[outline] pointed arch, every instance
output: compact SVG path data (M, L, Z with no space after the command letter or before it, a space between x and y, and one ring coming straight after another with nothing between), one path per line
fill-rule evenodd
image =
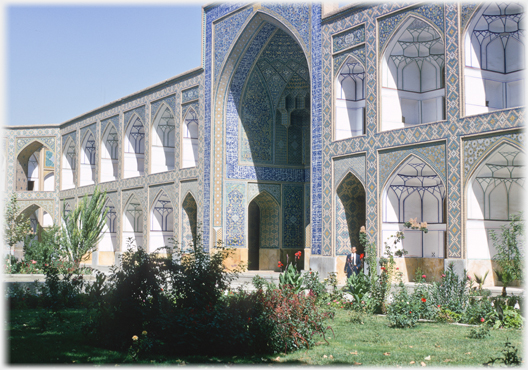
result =
M526 197L526 190L524 170L526 162L526 153L515 143L502 139L493 145L482 158L472 172L465 188L465 202L467 218L465 222L466 248L466 259L473 261L484 260L478 266L473 264L467 268L481 273L480 265L486 266L492 269L494 267L491 263L497 251L490 237L490 230L500 234L501 228L508 225L510 216L523 210L524 201Z
M335 82L335 128L334 139L339 140L361 135L365 134L365 70L364 66L358 59L353 56L349 56L342 65L337 75Z
M123 177L128 178L140 176L144 176L144 162L145 140L145 131L143 122L137 113L134 113L129 121L125 132L124 149L124 166Z
M484 3L474 14L466 29L463 39L464 61L464 101L465 115L471 115L524 105L524 80L525 56L524 33L521 26L524 16L524 7L519 3L494 3Z
M80 177L80 186L90 185L95 183L96 171L96 145L95 139L92 133L88 130L82 141L81 150Z
M111 121L107 126L102 136L101 143L101 182L114 181L118 179L118 164L119 142L119 136L118 131L114 124Z
M54 181L54 156L52 151L38 140L34 140L23 148L18 154L16 164L16 184L15 189L18 191L53 191L55 186Z
M76 177L76 169L77 153L75 142L72 137L68 137L64 147L61 164L62 164L61 177L61 190L71 189L75 187Z
M150 226L149 247L151 252L153 252L159 248L168 247L173 247L174 229L174 208L170 199L163 189L161 189L152 205L150 213Z
M98 246L98 250L99 264L108 265L113 264L112 261L114 260L115 254L118 250L118 211L111 199L107 199L105 207L107 209L106 224L103 230L103 234Z
M408 257L444 258L445 252L445 245L446 217L445 213L446 199L446 189L442 178L435 169L422 159L411 154L396 168L385 184L382 195L382 240L387 240L397 231L404 231L403 224L411 218L415 219L419 222L427 222L429 231L426 235L420 231L404 230L405 238L399 248L403 248L409 252Z
M164 101L161 105L156 113L155 118L152 124L151 133L151 148L152 158L157 158L157 161L151 161L151 173L156 173L174 170L175 154L175 122L173 110Z
M123 225L123 238L122 243L123 247L122 249L142 247L144 246L143 220L144 212L141 202L136 197L133 193L129 198L123 210L123 215L122 219ZM129 238L133 239L132 243L129 243Z
M196 245L197 240L197 205L196 200L191 191L188 191L183 200L182 205L182 215L181 244L183 251Z
M36 203L29 205L25 207L19 212L17 216L17 220L25 219L29 218L33 236L32 240L38 241L42 241L41 234L41 230L44 228L52 227L54 224L52 213L48 212L47 208L40 204ZM16 247L15 247L15 249L21 249Z
M248 265L248 269L253 270L267 270L274 269L276 261L272 261L266 257L270 254L270 249L274 250L278 250L280 246L280 207L276 199L267 190L262 190L248 202Z
M381 127L382 131L406 127L418 124L445 120L445 88L444 84L445 76L445 49L443 36L436 26L424 18L413 14L408 16L393 34L383 50L381 61L381 88L382 118Z
M182 168L186 168L195 167L198 161L198 154L199 144L198 140L199 134L199 123L198 116L196 112L193 108L189 108L186 113L183 121L182 140Z
M346 255L350 253L352 247L358 248L358 252L363 253L363 248L359 241L359 233L361 226L365 226L366 222L366 196L365 189L360 179L349 170L336 187L335 207L335 233L336 255Z

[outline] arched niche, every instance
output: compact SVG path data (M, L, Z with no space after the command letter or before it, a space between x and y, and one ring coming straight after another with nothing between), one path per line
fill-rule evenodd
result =
M162 189L153 204L151 211L149 245L150 251L153 252L159 248L168 247L173 247L174 229L174 209L172 203L169 198Z
M390 39L381 59L381 108L382 118L381 127L382 131L407 127L419 124L440 121L445 119L445 54L443 37L434 26L425 20L410 15Z
M199 122L198 117L194 109L190 108L187 112L183 121L182 140L182 168L196 167L198 159L198 154L199 146L198 142L199 128Z
M122 250L133 249L139 247L144 247L143 220L143 209L139 201L134 194L132 195L125 206L123 212L123 231Z
M16 191L54 191L55 187L54 158L54 154L48 148L38 141L34 141L25 147L17 156L16 171Z
M41 233L42 229L48 228L53 226L54 222L53 218L49 212L45 209L39 205L33 204L21 211L19 215L17 216L17 220L20 220L29 218L32 231L33 235L30 244L30 246L33 240L38 241L42 241L42 237ZM24 243L22 242L15 246L15 257L19 258L23 258L23 247Z
M515 107L524 105L524 78L525 58L524 35L522 25L524 14L523 6L518 3L500 3L494 2L484 4L475 14L469 24L464 36L464 83L465 115L472 115L494 111L500 109Z
M95 139L91 132L87 132L81 146L80 182L80 186L91 185L95 183L96 169L96 152Z
M405 238L397 248L404 248L408 253L407 257L445 258L445 233L446 229L445 210L446 189L442 179L431 166L418 157L411 156L396 169L385 185L382 195L382 241L390 240L396 231L404 231ZM404 229L404 223L412 218L420 222L427 222L428 234L417 230Z
M195 198L191 192L188 192L185 197L182 203L182 214L181 245L183 251L188 250L194 248L197 241L197 204Z
M145 135L144 126L139 116L133 115L128 124L125 135L124 160L124 178L130 178L144 175L144 163L145 141Z
M507 225L511 215L519 213L523 208L526 191L524 185L524 168L526 161L526 155L514 144L503 142L490 152L482 161L473 173L468 182L466 202L467 206L466 236L467 256L468 260L490 260L495 256L496 250L489 236L489 232L493 230L499 235L502 226Z
M101 239L98 246L99 258L99 264L106 265L111 265L114 259L115 254L118 250L118 217L117 210L115 206L111 200L107 200L105 207L107 211L105 225Z
M365 134L365 70L363 64L359 62L355 57L349 56L341 68L336 78L335 85L335 127L334 140L340 140Z
M254 198L250 202L248 206L248 270L275 270L279 258L280 246L279 242L280 238L280 208L275 198L266 191L262 191Z
M353 174L350 171L342 180L336 189L336 229L335 233L336 239L336 255L346 255L350 253L353 246L357 248L359 254L365 252L359 241L359 233L361 226L365 226L366 222L366 202L365 204L366 195L364 187L360 180Z
M102 138L101 153L101 182L114 181L118 179L118 157L119 139L117 131L113 124L109 124L106 128Z
M62 161L61 162L62 166L61 175L61 190L71 189L75 187L76 167L76 149L74 140L70 136L66 142L63 149Z
M167 105L163 104L158 111L152 126L151 143L151 151L153 160L151 162L151 173L156 173L174 170L175 154L175 125L174 116L171 110Z

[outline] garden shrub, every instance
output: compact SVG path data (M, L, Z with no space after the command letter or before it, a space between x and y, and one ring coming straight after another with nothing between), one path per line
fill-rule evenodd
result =
M308 290L309 294L313 295L316 299L316 303L322 301L328 293L327 292L325 284L321 282L319 274L317 271L313 271L311 270L304 272L303 277L304 289Z
M431 285L426 283L424 275L421 270L416 269L419 270L415 277L416 286L411 297L413 301L418 302L418 313L420 319L434 320L438 314L439 308L432 296L431 291Z
M444 309L461 314L465 311L469 302L469 288L467 272L468 271L464 270L463 277L459 277L454 270L454 266L451 262L445 271L440 282L433 283L431 291L431 296L436 305L440 305Z
M393 300L387 308L387 317L389 321L389 326L399 328L406 328L414 327L419 318L419 303L409 295L403 283L400 280L399 291L393 296Z
M469 338L474 339L482 339L487 337L490 336L490 330L488 326L483 325L475 328L471 328L470 332L468 336Z
M455 312L445 308L440 308L440 310L436 317L437 321L442 322L449 322L447 323L460 322L462 319L462 314Z
M495 310L490 301L486 297L478 300L472 299L471 298L470 303L462 316L462 322L470 324L479 324L485 321L489 317L495 313Z
M314 345L314 335L326 333L323 321L327 316L319 311L314 297L297 294L286 286L283 290L271 289L249 293L241 291L226 293L234 274L223 269L223 261L229 251L221 249L211 255L197 249L183 256L162 257L139 250L135 252L124 252L121 269L113 269L106 288L104 278L98 276L97 282L86 291L96 303L91 306L88 323L84 327L84 332L104 347L120 350L129 350L132 361L152 353L164 353L194 355L230 355L291 350ZM148 337L141 336L144 331L148 332ZM144 343L149 343L147 352Z
M306 296L302 294L296 294L293 289L283 289L263 292L259 291L260 301L263 305L266 318L271 321L273 328L268 344L269 348L274 352L289 352L303 348L311 348L315 343L315 339L317 334L322 336L326 342L325 334L330 327L324 324L325 319L333 317L332 313L328 312L322 312L315 303L315 298L311 296Z
M347 288L350 292L354 300L353 305L355 309L359 309L361 310L371 306L370 290L370 280L368 276L363 273L361 270L357 275L353 273L347 280ZM363 304L360 302L364 302Z

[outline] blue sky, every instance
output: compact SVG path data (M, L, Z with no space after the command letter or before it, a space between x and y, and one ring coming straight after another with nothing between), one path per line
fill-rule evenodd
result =
M5 105L7 112L4 121L6 125L24 125L61 123L91 110L201 65L201 6L206 3L177 4L171 5L166 3L155 6L143 6L132 4L107 6L101 5L88 6L62 4L45 6L15 4L4 6L4 16L6 21L5 34Z

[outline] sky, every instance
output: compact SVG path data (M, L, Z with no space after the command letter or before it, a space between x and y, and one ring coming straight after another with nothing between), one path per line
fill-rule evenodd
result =
M4 104L4 125L11 126L43 124L59 124L89 111L187 71L201 66L201 9L205 2L150 5L132 3L107 6L102 4L86 5L67 3L41 6L12 3L4 6Z

